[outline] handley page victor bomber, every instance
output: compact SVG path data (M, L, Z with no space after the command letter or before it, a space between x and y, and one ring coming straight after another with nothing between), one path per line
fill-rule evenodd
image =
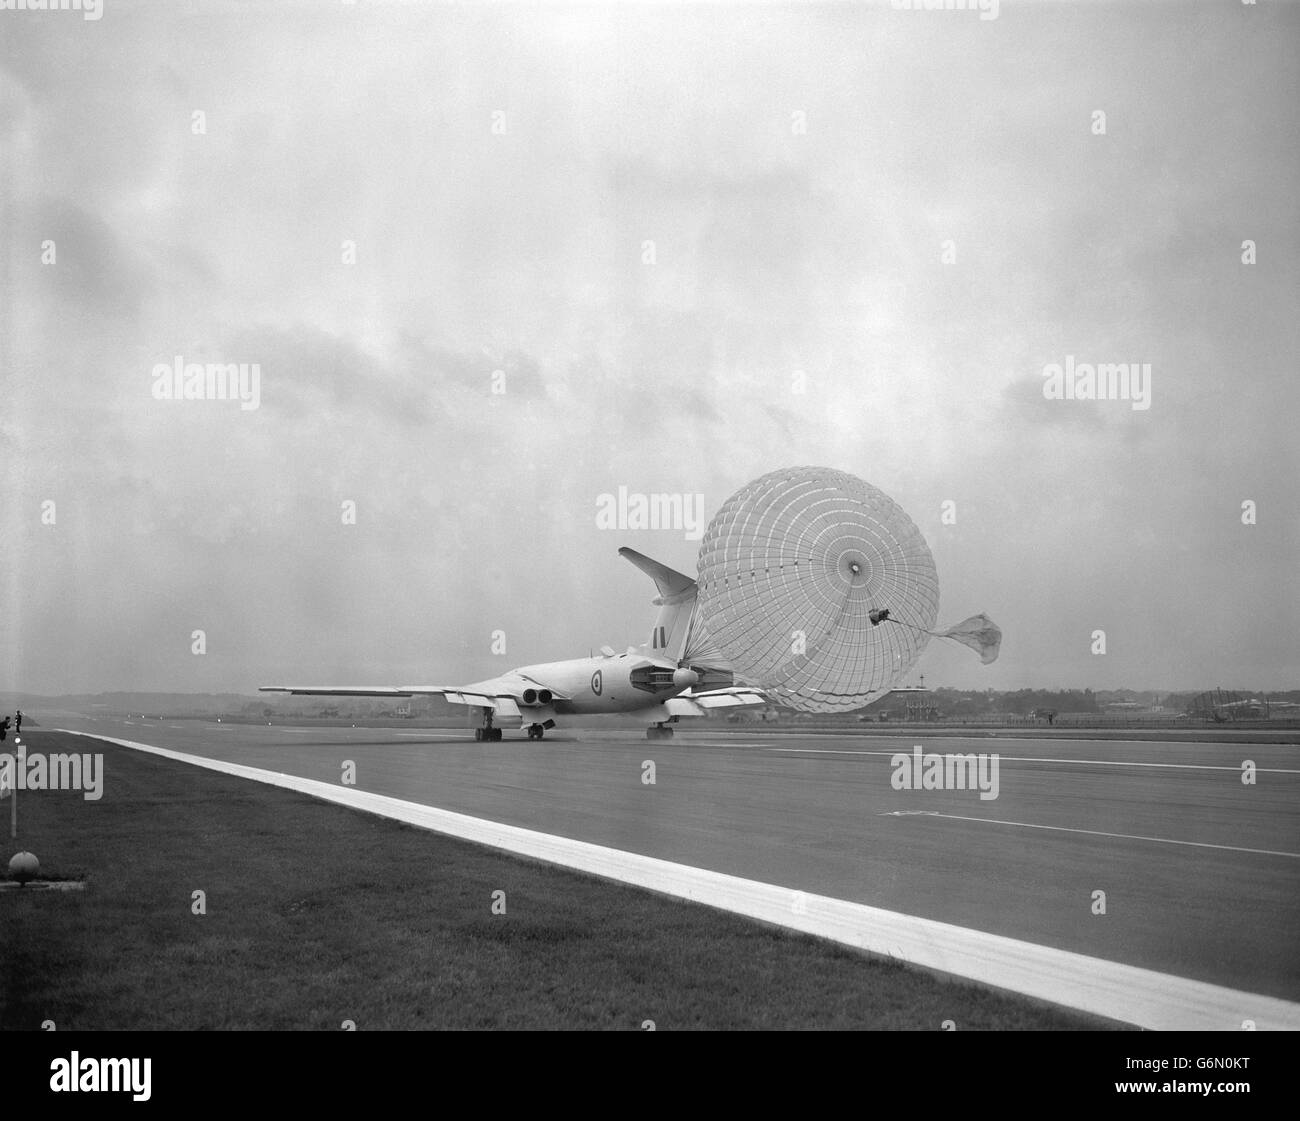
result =
M697 581L627 547L618 551L656 582L659 610L649 642L620 654L605 646L599 656L519 667L498 677L462 686L263 686L260 691L303 695L397 697L441 695L449 702L480 709L482 723L475 731L475 740L501 740L502 730L496 723L517 720L530 739L541 739L546 729L556 726L556 716L626 713L642 713L648 718L647 739L672 736L672 723L684 716L702 716L710 709L764 703L765 697L756 689L734 686L731 671L717 666L688 664L689 635L697 620Z
M477 739L500 739L495 718L518 719L531 738L540 738L558 715L644 712L651 721L647 738L668 736L679 717L705 715L709 709L773 701L806 712L848 712L887 694L916 662L930 637L948 638L975 651L986 665L999 656L1001 629L983 613L936 631L939 589L933 558L923 536L907 514L882 491L849 474L823 467L793 467L771 472L731 495L711 521L701 541L696 580L625 547L618 551L657 583L659 611L650 642L619 655L605 646L602 656L522 667L494 679L460 687L411 686L366 688L274 686L262 690L307 695L411 696L430 693L483 711Z

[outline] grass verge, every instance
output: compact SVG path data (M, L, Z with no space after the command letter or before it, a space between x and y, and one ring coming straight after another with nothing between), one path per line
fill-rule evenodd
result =
M361 1029L506 1028L668 1029L705 1028L938 1029L948 1019L959 1029L1076 1029L1114 1026L1087 1016L954 981L704 907L525 859L286 791L84 738L43 731L23 738L29 753L103 752L103 799L87 802L78 791L21 792L19 837L3 851L31 850L47 875L87 880L85 892L0 892L0 1028L34 1030L50 1019L60 1029L337 1029L348 1019ZM493 914L493 892L504 892L505 914ZM194 892L204 892L205 914L195 914Z

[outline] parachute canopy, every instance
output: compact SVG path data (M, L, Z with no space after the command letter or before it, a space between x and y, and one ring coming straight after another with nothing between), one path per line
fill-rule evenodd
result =
M702 538L698 567L698 618L691 645L719 650L736 672L764 688L777 702L811 712L847 711L865 705L894 686L914 665L934 626L940 596L934 562L926 542L907 514L883 492L851 475L828 468L802 467L774 471L744 487L723 504Z
M798 467L772 472L742 488L723 504L702 538L698 564L698 601L684 659L726 665L779 703L808 712L848 711L865 705L888 692L911 670L932 635L951 638L974 649L987 664L997 657L1002 632L986 615L977 615L943 631L934 631L940 593L933 558L923 536L902 508L880 490L851 475L828 468Z

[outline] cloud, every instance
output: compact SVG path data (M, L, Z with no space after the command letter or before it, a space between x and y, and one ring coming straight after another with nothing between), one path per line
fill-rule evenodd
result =
M0 117L12 205L6 227L2 444L10 561L21 589L2 604L24 645L9 670L22 688L239 687L292 652L296 669L454 680L498 670L483 635L507 627L512 660L542 660L643 635L649 596L613 550L625 543L689 570L695 549L678 534L607 535L593 524L601 491L704 493L709 513L746 481L784 464L821 463L858 473L902 502L944 558L945 615L989 608L1008 633L1004 657L992 670L940 661L957 685L1053 684L1190 684L1213 660L1170 641L1209 588L1224 598L1216 641L1262 684L1300 672L1283 612L1260 612L1258 586L1283 599L1295 551L1299 342L1293 308L1300 266L1298 125L1282 93L1296 86L1294 6L1188 22L1164 7L1079 9L1071 38L1036 8L1016 20L918 19L848 4L753 12L745 4L572 13L548 6L352 5L266 13L123 10L95 25L9 19L0 46ZM1040 369L1067 355L1153 363L1154 406L1044 400ZM150 369L175 357L261 364L262 407L152 399ZM1140 620L1106 660L1090 658L1076 635L1117 604ZM192 617L227 621L222 663L174 656ZM57 535L29 516L46 497L60 503ZM1248 536L1237 515L1243 497L1258 500L1262 522ZM131 663L116 657L127 623L139 636ZM1088 113L1104 102L1110 133L1093 136ZM43 237L58 241L58 266L39 265ZM1258 265L1240 264L1240 241L1258 242ZM937 520L943 499L957 502L957 525ZM357 526L340 522L343 501L357 502ZM190 131L194 108L208 112L207 133Z
M157 290L162 278L153 263L109 223L69 199L55 196L38 198L16 208L9 243L17 261L18 283L28 286L31 299L65 324L81 317L112 320L116 330L139 318L144 302ZM46 241L53 242L54 263L43 262Z

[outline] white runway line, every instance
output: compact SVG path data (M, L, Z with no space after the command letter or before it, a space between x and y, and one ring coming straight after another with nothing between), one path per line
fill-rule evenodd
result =
M919 737L931 743L939 743L949 739L955 742L996 742L1011 743L1027 741L1069 743L1074 742L1147 746L1173 746L1193 748L1217 747L1300 747L1300 738L1255 741L1242 739L1237 741L1209 739L1180 740L1174 739L1124 739L1116 737L1052 736L1009 735L998 732L974 732L964 735L943 735L920 732ZM782 732L763 732L765 739L791 738L802 739L862 740L869 739L886 741L893 740L915 742L911 734L904 732L884 734L860 733L841 733L791 730ZM1214 734L1246 736L1251 732L1234 733L1222 728ZM1276 734L1295 734L1295 729L1278 729ZM730 733L707 733L722 736Z
M75 733L223 773L284 788L477 843L681 898L835 941L872 953L1152 1030L1241 1030L1247 1020L1259 1030L1300 1030L1300 1004L1249 993L859 904L812 894L470 816L365 791L84 732Z
M467 742L472 742L470 737L459 733L447 732L413 733L414 732L397 732L393 734L400 737L421 738L434 738L463 739Z
M1229 771L1240 773L1242 767L1230 765L1179 764L1036 757L1015 757L997 753L1000 763L1015 762L1100 766L1155 768L1189 770ZM893 757L898 754L909 755L904 751L877 751L838 749L805 749L776 747L764 749L770 752L804 754L830 754ZM1256 773L1281 774L1300 774L1300 769L1256 768ZM933 754L946 754L937 750L931 750ZM949 752L953 754L969 754L966 752Z
M937 811L891 811L876 816L896 816L942 818L1024 828L1039 829L1120 839L1127 839L1157 843L1223 850L1242 853L1275 856L1300 859L1300 853L1258 849L1227 845L1092 830L949 814Z

